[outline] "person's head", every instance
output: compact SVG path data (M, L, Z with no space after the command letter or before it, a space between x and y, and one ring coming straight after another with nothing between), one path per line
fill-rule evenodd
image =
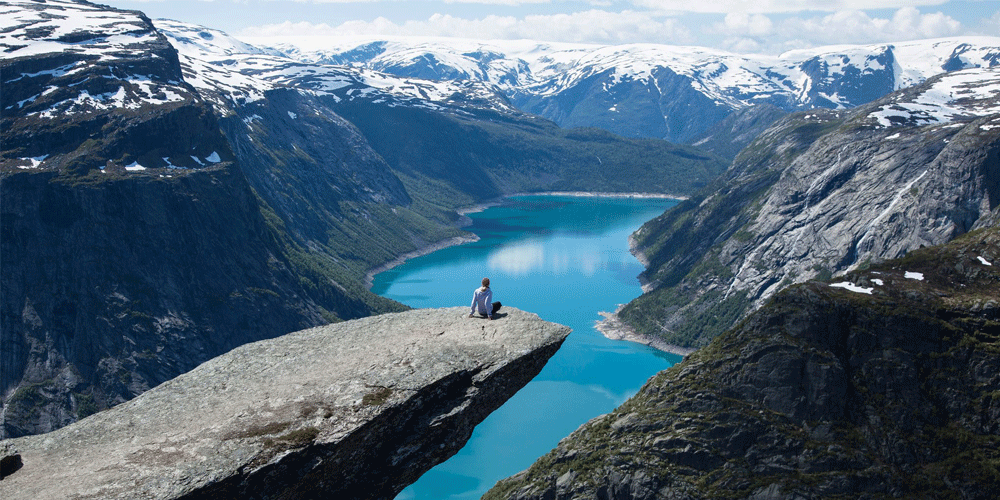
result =
M484 277L482 280L482 285L484 288L488 288L490 286L490 282L489 278Z

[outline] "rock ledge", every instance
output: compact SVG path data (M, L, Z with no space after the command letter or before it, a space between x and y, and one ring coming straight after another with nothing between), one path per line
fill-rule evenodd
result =
M570 332L567 327L545 322L533 314L511 309L497 321L467 318L463 307L383 315L315 328L239 347L147 392L133 400L51 433L0 442L7 455L20 454L23 465L0 482L0 497L8 500L66 498L314 498L391 498L423 472L457 452L468 439L473 427L536 375Z

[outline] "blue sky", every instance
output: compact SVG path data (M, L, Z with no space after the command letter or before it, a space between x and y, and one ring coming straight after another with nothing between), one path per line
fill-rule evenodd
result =
M634 43L655 43L704 46L744 53L777 53L790 49L839 44L865 44L966 35L1000 36L1000 0L941 1L937 0L595 0L383 0L352 1L332 0L97 0L113 6L144 11L152 18L164 17L220 29L234 35L409 35L491 39L530 39L548 41L611 44Z

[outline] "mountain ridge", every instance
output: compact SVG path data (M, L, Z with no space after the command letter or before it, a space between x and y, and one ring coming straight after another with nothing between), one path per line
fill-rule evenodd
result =
M445 81L476 81L496 86L519 108L548 118L564 126L598 126L626 136L659 137L675 142L688 142L734 111L765 102L789 112L818 107L838 109L854 107L923 81L941 72L973 67L989 67L1000 64L1000 39L993 37L962 37L882 44L829 46L790 51L777 56L736 54L716 49L648 44L615 45L611 46L520 41L482 41L410 37L364 38L244 37L257 44L299 60L348 65L404 76L418 76Z

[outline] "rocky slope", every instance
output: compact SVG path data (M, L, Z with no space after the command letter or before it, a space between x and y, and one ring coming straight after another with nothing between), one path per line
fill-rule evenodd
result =
M620 317L642 334L660 336L668 342L687 347L701 347L788 284L865 267L874 262L901 256L920 247L944 243L963 233L992 223L1000 210L1000 70L976 69L945 74L848 112L820 110L795 114L779 121L739 154L728 172L713 185L642 227L634 236L638 250L650 263L642 276L649 291L622 309Z
M526 471L500 483L483 498L533 499L594 498L636 499L767 498L993 498L1000 487L1000 425L1000 293L1000 229L996 226L969 233L946 245L915 250L905 257L851 272L828 283L813 281L786 289L753 315L679 364L653 377L635 397L613 412L587 423Z
M0 496L6 499L93 498L353 498L390 499L425 471L458 451L471 435L473 427L536 375L569 334L568 328L543 321L533 314L511 309L495 322L467 318L464 307L383 315L320 327L237 348L124 404L48 434L0 442L0 450L12 465L0 483Z
M676 142L691 142L734 111L764 103L789 111L817 108L843 109L865 104L896 90L917 84L944 71L1000 65L1000 39L990 36L927 40L865 46L836 46L792 51L776 56L735 54L706 48L641 44L608 46L517 41L483 41L411 38L358 40L285 37L253 40L261 46L267 45L294 59L354 66L405 77L416 77L442 81L469 81L489 83L502 91L517 108L549 118L562 126L597 126L624 136L664 138Z

